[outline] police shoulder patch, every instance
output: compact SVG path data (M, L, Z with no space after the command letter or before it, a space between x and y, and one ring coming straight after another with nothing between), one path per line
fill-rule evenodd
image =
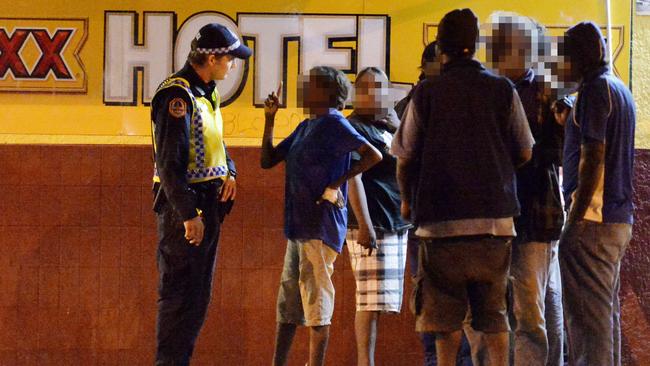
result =
M174 98L169 102L169 106L168 111L170 115L176 118L180 118L185 116L187 112L187 103L181 98Z

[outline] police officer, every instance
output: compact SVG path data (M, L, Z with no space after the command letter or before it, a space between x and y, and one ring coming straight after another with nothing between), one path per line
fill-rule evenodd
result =
M159 242L157 255L160 280L158 307L156 365L189 365L196 339L204 322L211 293L212 280L221 222L231 206L236 194L235 165L229 157L223 141L223 124L219 106L220 100L215 81L225 79L234 65L234 58L247 59L252 51L242 43L237 35L222 25L213 23L203 26L191 44L191 49L184 67L164 81L157 90L152 101L152 129L155 158L154 191L154 210L157 215Z

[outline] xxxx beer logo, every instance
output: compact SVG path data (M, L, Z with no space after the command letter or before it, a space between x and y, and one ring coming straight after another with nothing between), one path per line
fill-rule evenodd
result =
M87 78L85 69L79 55L87 36L88 19L34 19L0 18L0 91L7 92L86 92Z

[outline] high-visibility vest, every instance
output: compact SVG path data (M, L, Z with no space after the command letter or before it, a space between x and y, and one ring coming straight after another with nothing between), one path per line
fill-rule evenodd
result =
M215 87L211 97L217 108L204 96L198 98L193 95L188 81L179 77L171 77L163 82L156 92L154 99L160 91L173 87L180 88L186 92L192 103L192 113L190 126L189 157L186 176L189 183L203 182L215 179L225 179L229 173L227 165L225 148L223 141L223 122L220 110L220 97ZM161 182L156 168L153 178L155 182ZM153 123L153 132L155 135L155 123ZM154 138L154 152L156 147Z

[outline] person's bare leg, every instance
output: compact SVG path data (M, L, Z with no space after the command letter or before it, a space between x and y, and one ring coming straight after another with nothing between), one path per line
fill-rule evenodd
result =
M463 331L459 330L457 331L444 333L436 332L436 349L438 366L455 366L456 364L458 351L460 347L462 332Z
M498 333L484 333L483 339L484 339L488 355L486 365L473 365L476 366L509 366L509 332L500 332Z
M379 315L380 313L376 311L357 311L355 315L355 331L357 346L357 366L374 366L374 358L377 334L377 327Z
M325 366L325 356L329 338L329 331L330 325L320 326L310 327L309 336L310 334L309 360L310 358L309 366Z
M287 363L288 356L292 343L293 339L295 335L297 326L295 324L283 323L277 323L275 346L273 362L273 366L285 366Z

